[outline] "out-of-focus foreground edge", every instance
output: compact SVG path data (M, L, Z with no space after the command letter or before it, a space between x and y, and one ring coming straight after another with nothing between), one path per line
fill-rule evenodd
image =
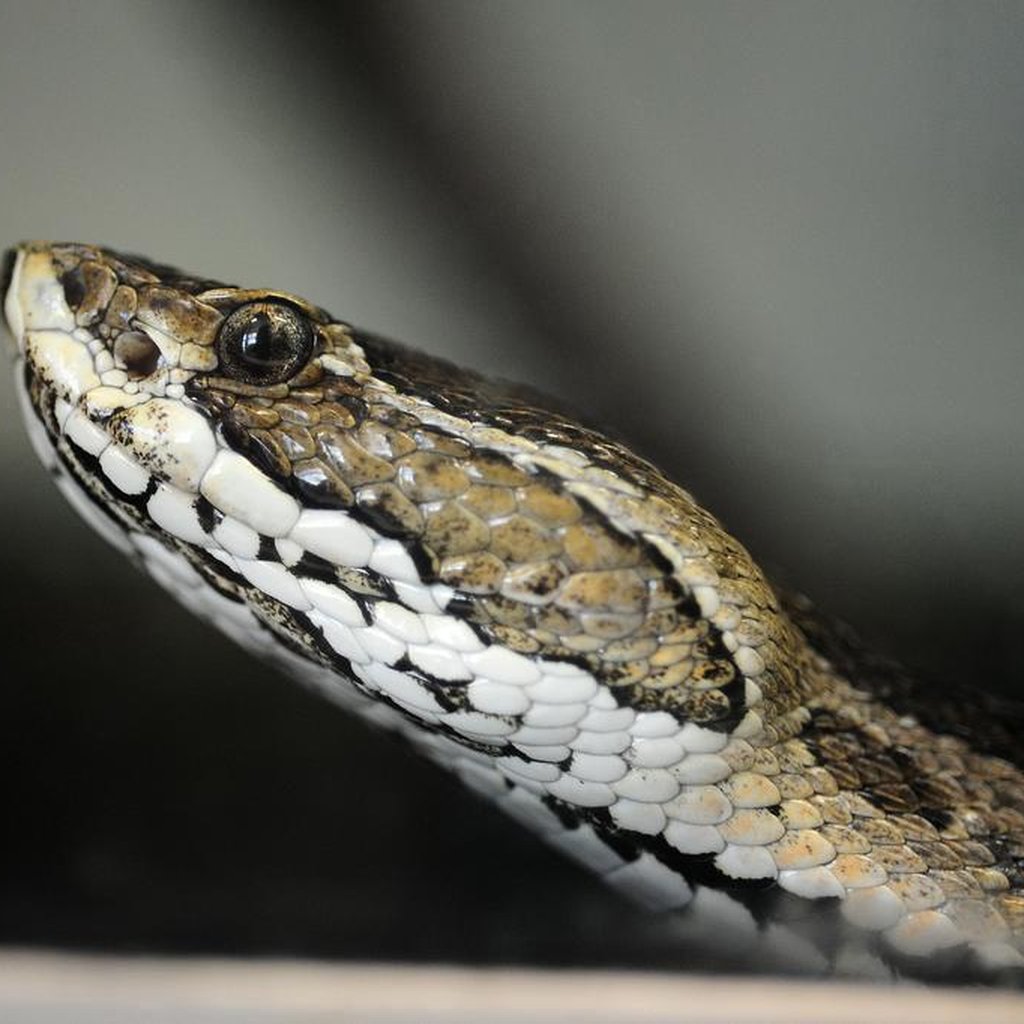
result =
M850 1022L943 1024L968 1020L975 1024L1024 1020L1024 996L1006 992L811 981L601 971L332 964L306 961L131 957L11 950L0 952L0 1020L62 1024L87 1020L118 1020L145 1007L145 1021L217 1020L303 1021L353 1021L424 1022L453 1020L595 1022L632 1021L728 1022L738 1024L784 1021L788 1024Z

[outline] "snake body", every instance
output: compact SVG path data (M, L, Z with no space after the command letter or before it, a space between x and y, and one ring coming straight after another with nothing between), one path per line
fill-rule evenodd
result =
M642 905L675 915L697 942L759 957L768 948L811 970L904 973L985 979L1019 977L1024 960L1024 774L1012 762L1018 737L1010 718L986 713L982 694L939 695L864 657L809 609L775 591L743 547L690 495L624 445L550 408L543 399L350 327L297 296L273 290L235 288L90 245L27 243L8 254L5 306L30 438L62 490L87 519L187 606L241 643L371 722L401 732L422 752Z

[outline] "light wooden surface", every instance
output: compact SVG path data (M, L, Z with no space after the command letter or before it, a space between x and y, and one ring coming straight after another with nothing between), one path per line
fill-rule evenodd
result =
M557 1022L699 1022L703 1024L852 1024L896 1022L900 1024L1011 1024L1024 1021L1024 997L1010 993L796 981L630 973L378 965L331 964L311 962L92 956L11 950L0 953L0 1020L7 1024L269 1024L324 1022L480 1022L550 1024Z

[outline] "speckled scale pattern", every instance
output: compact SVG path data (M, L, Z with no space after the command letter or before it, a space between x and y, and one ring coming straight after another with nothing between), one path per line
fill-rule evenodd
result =
M300 298L271 290L234 288L89 246L34 244L17 252L4 309L15 340L29 437L63 492L89 522L201 617L376 725L399 730L427 755L642 905L675 913L703 944L755 949L759 964L785 954L811 971L899 970L1004 979L1024 964L1024 779L982 722L977 743L956 713L930 714L938 695L882 676L842 645L830 646L803 601L782 603L744 549L690 496L621 444L545 406L540 398L350 328ZM287 379L263 384L227 375L218 356L222 324L235 309L266 301L284 305L310 326L310 355Z
M514 458L516 454L480 445L440 423L425 427L412 408L395 407L392 388L403 383L392 369L384 378L329 380L291 391L287 400L226 392L197 381L190 392L197 402L218 411L227 441L307 504L346 510L383 534L397 536L414 549L424 579L445 583L467 598L469 620L489 637L518 652L579 660L614 690L619 700L637 708L674 709L683 720L734 725L743 710L742 679L718 625L703 617L693 594L686 591L657 547L642 537L621 532L581 494L574 494L555 471ZM741 584L753 571L748 558L713 522L693 511L690 573L713 577L727 569ZM516 408L516 435L590 454L596 444L602 460L611 460L616 446L581 428L544 419L538 410ZM746 588L719 617L765 648L773 646L768 630L755 618L743 619L742 607L771 612L773 606L758 607L755 588ZM374 368L382 341L354 335ZM441 390L441 408L464 410L470 404ZM511 423L513 408L497 404L491 414L497 422ZM653 477L653 470L636 460L631 482ZM458 371L434 369L433 379L454 378ZM476 421L491 409L476 402Z

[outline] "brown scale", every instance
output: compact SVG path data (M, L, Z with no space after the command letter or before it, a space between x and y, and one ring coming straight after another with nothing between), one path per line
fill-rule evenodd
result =
M1001 759L972 752L962 739L936 735L922 725L840 682L811 701L811 718L800 739L833 781L851 813L840 829L830 825L825 835L841 853L866 854L889 875L889 887L917 907L948 900L948 914L971 934L1001 934L1007 930L994 919L999 916L1020 934L1020 891L1024 861L1024 789L1019 769Z
M522 652L582 657L614 688L628 688L629 698L642 707L672 709L685 719L711 723L725 719L733 709L722 687L737 680L737 670L708 623L694 616L692 603L642 542L615 529L596 511L567 492L560 478L519 469L502 456L475 448L463 439L426 426L375 396L375 386L322 378L317 388L305 387L296 417L295 390L284 402L257 396L214 396L215 383L196 395L220 407L224 436L269 474L315 505L354 511L380 530L419 547L431 576L471 598L475 622L494 638ZM735 579L738 547L723 544L721 564ZM756 639L768 643L766 628Z
M568 447L641 490L669 545L712 566L720 595L740 613L734 635L761 655L762 735L729 743L730 795L755 804L742 820L785 831L785 856L799 859L828 842L838 856L829 866L839 878L879 877L914 910L942 906L967 933L1024 940L1024 775L998 754L1017 757L1024 713L977 693L924 687L888 663L865 654L843 631L823 622L801 599L782 604L742 547L680 489L625 447L553 411L531 392L494 382L373 336L355 335L369 362L359 359L350 330L302 300L279 293L232 289L153 264L87 247L67 246L53 250L77 321L114 345L119 333L159 323L176 338L212 353L221 319L241 303L278 298L303 311L318 335L313 359L287 383L261 389L206 373L193 377L188 394L218 425L224 438L309 506L346 509L417 551L424 573L455 588L464 613L495 640L525 653L582 659L628 704L718 726L730 725L740 676L714 625L701 617L690 590L652 547L570 492L557 474L524 469L455 432L425 423L415 411L425 406L538 443ZM375 587L368 574L339 571L339 584L355 590ZM330 355L352 363L348 377L326 373L319 360Z

